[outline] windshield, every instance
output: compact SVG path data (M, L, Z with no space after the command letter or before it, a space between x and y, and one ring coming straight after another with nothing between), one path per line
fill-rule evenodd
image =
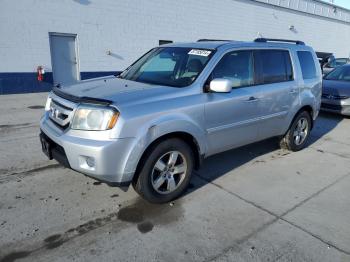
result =
M172 47L162 47L153 49L147 53L119 75L119 78L145 83L178 87L184 87L192 84L202 71L214 52L213 50Z
M337 68L339 66L340 66L344 65L348 63L348 59L346 58L339 58L335 60Z
M342 66L344 67L339 67L330 72L328 75L326 75L324 79L329 80L335 80L346 81L350 81L350 66Z

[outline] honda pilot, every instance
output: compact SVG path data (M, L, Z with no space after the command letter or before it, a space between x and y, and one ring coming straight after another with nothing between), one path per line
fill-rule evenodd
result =
M306 146L312 128L320 110L322 73L315 53L312 48L299 41L260 38L250 42L205 40L192 43L178 43L163 45L149 51L119 75L87 80L68 86L54 87L48 96L44 114L40 123L41 132L40 136L43 152L51 159L55 159L67 167L113 186L127 187L131 184L138 193L150 202L161 203L170 201L180 196L186 189L190 182L192 171L199 168L205 158L218 153L272 137L279 138L281 147L293 151L298 151Z

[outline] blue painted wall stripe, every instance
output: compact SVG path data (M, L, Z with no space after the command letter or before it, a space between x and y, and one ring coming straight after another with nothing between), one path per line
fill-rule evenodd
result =
M51 90L53 83L52 72L46 72L44 75L44 79L41 83L37 79L37 74L34 72L21 72L1 73L0 71L0 95L7 94L31 93L40 92L46 92ZM81 72L81 79L83 80L98 77L106 76L120 73L120 71L98 71L94 72Z

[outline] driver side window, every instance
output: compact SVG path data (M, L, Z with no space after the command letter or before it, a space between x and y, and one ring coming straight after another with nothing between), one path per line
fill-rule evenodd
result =
M232 82L232 88L237 88L241 87L250 86L254 84L254 75L253 56L253 52L249 50L244 50L240 51L235 51L225 54L213 70L211 75L211 79L221 78L228 79Z

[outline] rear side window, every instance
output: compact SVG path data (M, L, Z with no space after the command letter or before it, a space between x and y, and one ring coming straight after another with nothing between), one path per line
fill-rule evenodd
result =
M297 53L302 71L303 79L312 79L316 77L317 76L316 71L315 63L311 52L305 51L298 51Z
M289 81L293 80L293 73L291 61L289 51L285 50L259 50L255 52L255 58L257 79L259 84L268 84Z

